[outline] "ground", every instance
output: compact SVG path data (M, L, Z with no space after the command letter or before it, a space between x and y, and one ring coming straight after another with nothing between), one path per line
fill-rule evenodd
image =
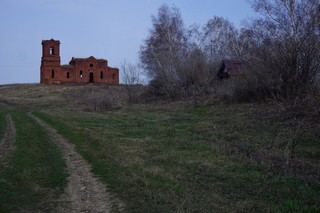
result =
M126 104L126 89L119 86L45 86L44 85L10 85L0 86L0 124L1 156L0 163L6 165L0 169L0 212L28 211L45 212L68 212L72 211L105 212L289 212L318 212L320 208L319 162L320 156L319 126L317 122L284 112L270 104L223 104L219 102L209 105L195 107L186 101L171 103Z
M65 138L57 133L56 130L51 127L40 119L34 116L30 113L27 114L34 119L41 127L43 127L52 140L58 145L63 154L67 167L69 173L68 184L65 190L64 194L60 195L59 202L57 209L54 209L58 212L111 212L114 205L119 205L118 210L121 210L120 203L115 204L111 195L107 191L105 184L104 184L92 175L91 167L85 159L75 151L74 144L69 143Z

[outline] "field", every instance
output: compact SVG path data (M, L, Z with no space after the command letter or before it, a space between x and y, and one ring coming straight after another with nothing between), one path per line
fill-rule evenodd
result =
M91 166L92 174L107 187L111 211L138 212L320 212L320 140L319 121L315 119L306 119L299 113L284 111L273 105L265 103L257 104L228 104L217 102L210 105L195 107L187 102L131 104L126 103L125 89L121 87L93 86L45 86L35 85L8 85L0 86L0 141L4 145L10 116L15 126L15 138L7 154L1 153L6 159L0 158L0 207L0 212L56 212L61 204L61 197L72 175L67 168L68 162L61 147L47 129L32 117L36 117L50 126L69 143L75 145L75 149Z

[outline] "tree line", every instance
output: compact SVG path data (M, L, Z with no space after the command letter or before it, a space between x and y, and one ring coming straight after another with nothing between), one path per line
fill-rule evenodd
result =
M319 95L320 65L320 4L318 0L250 0L251 8L260 15L255 18L248 20L246 24L240 28L236 28L231 22L224 18L215 16L207 22L204 26L194 25L186 27L184 23L179 9L174 6L170 7L165 4L160 7L157 15L152 16L152 28L141 46L139 54L141 63L139 69L143 69L150 80L149 85L154 95L158 97L162 96L173 100L194 95L206 95L211 93L218 83L216 75L218 67L222 59L234 59L248 63L249 76L241 84L241 88L237 88L237 92L242 91L249 96L253 95L262 99L268 97L286 100L300 98L304 99L312 94Z

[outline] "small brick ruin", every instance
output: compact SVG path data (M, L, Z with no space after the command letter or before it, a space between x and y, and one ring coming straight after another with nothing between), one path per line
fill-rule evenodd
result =
M95 57L91 56L87 58L76 58L72 57L71 61L66 65L61 65L60 56L60 41L52 39L50 40L42 40L42 54L40 72L40 84L86 84L90 83L99 84L119 84L119 68L112 68L108 66L108 61L104 59L96 59Z

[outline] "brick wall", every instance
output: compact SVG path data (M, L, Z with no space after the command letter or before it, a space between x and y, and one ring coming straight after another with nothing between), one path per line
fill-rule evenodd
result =
M85 84L89 83L100 84L119 84L119 69L115 68L108 67L108 61L103 59L97 59L92 56L88 58L72 58L68 65L60 65L60 41L51 39L52 40L48 40L42 41L42 53L40 73L40 84L61 84L74 83Z

